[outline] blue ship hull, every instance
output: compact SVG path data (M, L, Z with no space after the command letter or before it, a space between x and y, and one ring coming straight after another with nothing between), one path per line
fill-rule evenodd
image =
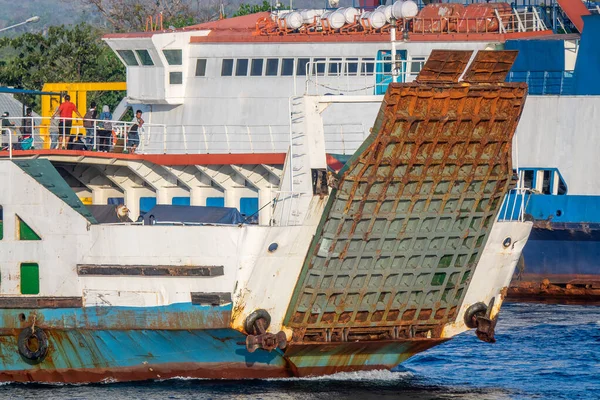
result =
M589 278L593 276L600 281L600 224L570 223L550 223L545 226L539 223L534 226L528 242L523 251L524 261L524 269L523 274L529 276L539 276L543 279L552 277L552 281L558 283L566 283L574 279Z
M437 339L369 343L305 344L271 352L260 350L250 353L246 348L246 335L228 327L232 306L198 306L188 303L161 307L102 307L47 309L0 309L0 317L4 324L0 334L0 381L26 382L31 381L78 383L165 379L177 377L223 379L259 378L315 375L332 372L391 368L415 354L444 341ZM48 353L37 363L22 356L18 350L18 336L21 331L32 326L44 332L47 338Z

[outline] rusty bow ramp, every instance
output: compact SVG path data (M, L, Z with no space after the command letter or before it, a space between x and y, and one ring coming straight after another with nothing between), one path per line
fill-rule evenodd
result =
M503 82L517 52L480 51L465 73L471 51L434 51L414 83L390 84L370 136L340 172L306 259L283 324L293 330L293 337L284 353L298 375L313 375L365 369L391 368L416 353L442 342L441 331L445 324L454 322L504 196L513 185L511 151L512 140L526 97L526 84Z

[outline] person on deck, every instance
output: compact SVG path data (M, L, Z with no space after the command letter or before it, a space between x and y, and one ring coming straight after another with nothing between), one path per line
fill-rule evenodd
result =
M77 109L74 103L70 102L70 97L68 94L64 96L64 101L59 107L56 112L52 115L51 119L55 118L57 114L60 116L59 125L59 134L68 139L67 140L67 149L72 149L71 143L75 140L75 136L71 134L72 121L73 113L75 113L79 118L83 119L83 118Z
M94 121L97 117L96 101L92 101L89 109L84 116L84 120L83 124L86 130L86 135L85 140L88 148L94 145L94 139L96 132L96 125Z
M34 125L32 117L32 109L28 107L26 110L26 116L22 119L21 134L21 138L20 145L22 150L30 150L33 146L33 133Z
M112 140L112 122L110 122L113 118L108 105L104 105L101 113L99 119L103 121L99 123L100 130L98 132L98 151L110 152L112 148L111 144Z
M144 121L142 118L142 111L138 109L132 121L133 124L128 133L126 148L132 153L136 150L139 144L140 139L139 138L139 133L142 128Z

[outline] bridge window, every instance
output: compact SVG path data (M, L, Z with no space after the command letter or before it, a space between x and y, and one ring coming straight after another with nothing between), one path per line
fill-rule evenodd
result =
M247 76L248 74L248 59L237 59L236 64L236 76Z
M206 74L206 67L207 59L197 59L196 65L195 76L205 76Z
M182 84L182 72L170 72L169 75L169 83L173 85L174 84Z
M532 170L526 170L524 171L523 172L523 187L525 188L529 188L529 189L533 188L534 171Z
M373 75L374 73L375 67L375 63L374 58L363 58L361 64L361 74L364 75Z
M347 75L356 76L358 73L358 67L359 63L358 62L358 58L347 58L346 61L346 73Z
M338 75L341 73L342 69L342 59L340 58L331 58L329 62L329 69L328 71L329 75Z
M251 76L262 76L263 72L263 68L264 60L262 59L252 59L251 64Z
M266 68L266 76L277 76L278 74L279 59L275 59L271 58L267 59Z
M281 75L284 76L292 76L294 73L294 59L292 58L284 58L282 61L281 71Z
M296 74L299 76L305 76L307 72L307 70L306 72L307 66L311 59L307 58L299 58L297 61Z
M567 192L567 188L565 182L559 177L557 188L557 195L565 195Z
M415 75L419 73L421 70L425 62L425 57L413 57L411 58L410 69L410 73Z
M132 50L117 50L118 54L127 66L135 66L139 65L137 60Z
M529 189L533 189L535 193L550 195L563 195L567 194L567 186L560 173L556 168L529 168L527 169L521 169L520 172L521 185L525 188Z
M141 63L141 65L148 66L153 66L154 64L152 59L148 51L143 49L141 50L135 50L136 53Z
M182 52L181 48L176 50L163 50L163 53L169 65L182 65Z
M551 194L551 171L547 170L543 170L543 177L542 186L541 190L543 194Z
M318 75L322 76L325 75L326 59L324 58L315 58L313 61L314 65L313 72L314 75Z
M222 68L221 75L224 76L232 76L233 74L233 59L223 59L222 64Z

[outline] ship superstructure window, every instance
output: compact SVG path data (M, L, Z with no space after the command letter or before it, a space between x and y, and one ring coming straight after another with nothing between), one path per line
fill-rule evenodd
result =
M552 168L522 168L519 172L519 176L521 180L520 184L523 188L532 189L534 193L549 195L563 195L567 194L567 186L558 169Z
M252 59L251 62L251 68L250 75L253 76L262 76L263 72L263 63L264 65L263 59Z
M135 66L139 65L137 60L132 50L117 50L118 54L128 67L129 66Z
M348 75L354 76L358 75L359 58L347 58L346 61L346 69L345 73Z
M233 59L223 59L222 64L222 68L221 75L224 76L232 76L233 74Z
M373 75L374 73L374 69L375 63L374 58L363 58L361 64L361 75Z
M313 75L325 75L326 59L324 58L315 58L313 61L314 68L313 69Z
M279 59L267 59L266 67L266 71L265 75L268 76L277 76L278 74Z
M309 58L300 58L297 60L296 75L301 76L305 76L307 72L307 65L309 64L310 60Z
M331 58L329 61L329 75L338 75L341 73L342 69L342 59L340 58Z
M294 59L292 58L284 58L283 60L282 58L281 75L284 76L292 76L294 73Z
M195 76L205 76L206 74L206 67L207 59L197 59L196 65Z
M355 57L341 58L343 57L325 58L314 57L316 58L254 58L250 59L244 58L233 59L233 58L222 59L221 76L305 76L309 74L313 76L371 76L375 74L375 58L367 57L363 58ZM196 76L205 76L207 59L197 59ZM413 68L421 68L424 60L414 58ZM390 73L391 69L391 63L384 65L385 72Z
M142 65L147 66L151 66L155 65L148 51L143 49L141 50L135 50L136 53Z
M182 65L182 50L180 49L175 49L173 50L163 50L163 53L169 65Z
M248 74L248 59L237 59L236 62L236 76L247 76Z
M410 70L411 74L418 74L421 70L425 62L425 57L412 57L411 60L410 66Z
M174 84L182 84L182 72L170 72L169 75L169 83L173 85Z

